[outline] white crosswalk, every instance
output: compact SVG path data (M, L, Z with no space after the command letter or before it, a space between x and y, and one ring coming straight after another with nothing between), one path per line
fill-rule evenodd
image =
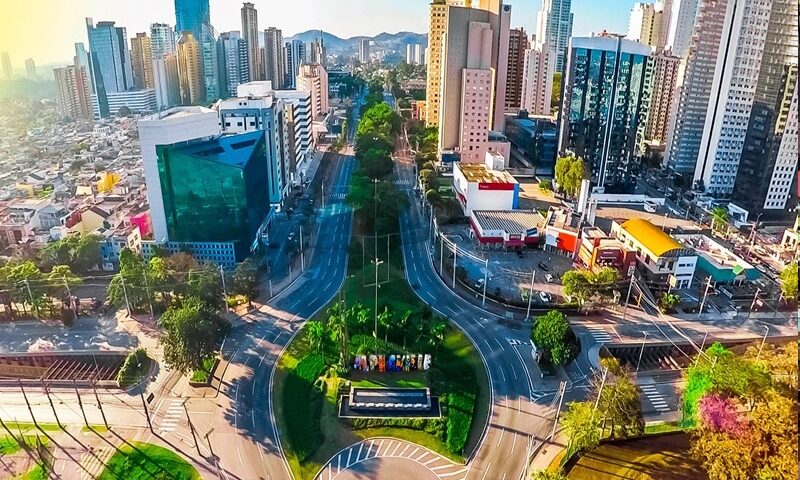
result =
M176 430L181 417L184 415L184 410L182 404L182 400L172 400L169 406L165 412L159 426L160 432L162 434Z
M320 471L317 476L317 480L334 480L342 472L349 469L356 469L358 464L374 458L404 458L422 465L440 479L455 480L463 480L468 472L468 467L453 462L423 447L407 442L390 438L376 438L362 441L351 446L341 451L331 459Z
M650 403L652 404L656 411L661 412L668 412L671 410L666 401L664 396L656 390L655 386L650 384L646 384L644 385L640 385L641 390Z
M80 459L81 471L81 480L93 480L99 477L102 472L105 468L105 465L110 457L114 454L115 450L114 448L101 448L93 450L93 452L86 452L82 454Z
M606 332L602 326L598 326L588 326L587 328L592 337L599 343L606 343L612 341L612 336Z

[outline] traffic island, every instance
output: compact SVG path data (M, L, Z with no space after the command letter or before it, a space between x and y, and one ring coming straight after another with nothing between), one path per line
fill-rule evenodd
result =
M431 396L429 388L364 388L351 386L349 394L341 396L339 404L339 418L439 418L441 414L438 397Z

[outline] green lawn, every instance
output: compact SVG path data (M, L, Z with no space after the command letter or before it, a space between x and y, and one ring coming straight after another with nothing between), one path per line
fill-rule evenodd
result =
M15 437L5 436L0 437L0 456L7 455L12 455L20 451L22 447L16 439L19 435L15 433ZM29 447L34 448L37 446L37 435L23 435L22 439L23 443ZM39 436L39 442L44 445L49 441L47 437L43 436Z
M15 480L48 480L50 477L46 469L41 465L37 465L23 475L15 478Z
M98 478L98 480L117 480L122 478L129 480L201 480L200 475L194 467L174 452L153 444L131 442L131 445L123 445L109 460L105 469Z
M571 480L659 480L663 479L678 480L707 480L708 476L701 470L700 465L690 458L688 436L684 433L669 433L622 441L605 443L593 450L581 456L567 472L567 478Z

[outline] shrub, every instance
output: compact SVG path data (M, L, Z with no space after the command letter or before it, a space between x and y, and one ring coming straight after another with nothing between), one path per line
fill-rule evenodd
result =
M117 375L117 381L121 388L125 388L137 382L144 374L148 372L150 364L150 360L144 348L138 348L129 354L126 358L122 366Z
M320 425L320 420L323 396L320 392L314 389L314 384L317 379L324 371L325 366L321 355L313 354L303 358L287 376L284 383L284 413L291 447L300 462L304 461L314 453L324 440Z
M446 446L452 453L462 455L470 430L475 402L475 395L470 393L458 392L448 394L447 405L447 417Z

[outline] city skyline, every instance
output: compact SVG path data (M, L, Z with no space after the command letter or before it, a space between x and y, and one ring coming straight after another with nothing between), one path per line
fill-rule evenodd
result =
M71 63L75 42L86 42L84 17L90 17L96 21L113 21L126 29L129 37L134 37L137 32L149 32L149 24L158 22L176 25L173 1L143 0L135 3L115 2L111 3L100 0L80 0L68 3L51 0L33 0L23 3L13 3L3 7L3 13L0 17L0 50L9 52L14 71L22 70L25 58L33 58L38 66ZM373 36L383 32L413 31L419 33L427 33L428 0L407 1L400 10L391 0L352 0L344 10L340 4L330 1L317 4L312 0L298 0L292 3L293 8L268 4L267 0L254 0L255 8L266 13L259 27L262 31L271 25L282 29L286 38L309 29L320 29L343 38L358 36ZM573 0L573 11L577 12L573 31L573 35L587 35L591 32L606 30L625 33L630 9L635 2L631 0L615 0L601 4L589 0ZM218 32L241 29L240 12L241 2L210 0L211 23ZM525 27L527 32L536 33L536 16L541 6L541 0L512 0L512 27ZM18 42L19 38L40 39L60 38L60 41L36 41ZM297 15L298 10L307 15Z

